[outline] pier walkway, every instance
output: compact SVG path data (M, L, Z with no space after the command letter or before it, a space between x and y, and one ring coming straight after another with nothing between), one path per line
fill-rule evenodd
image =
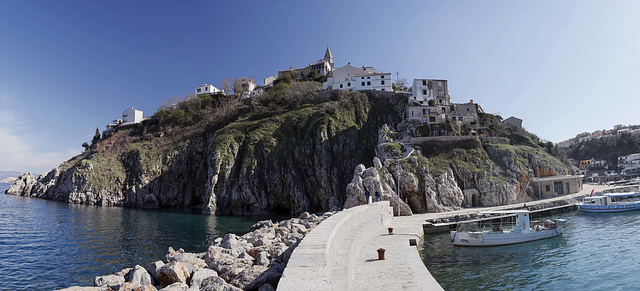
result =
M393 229L394 234L390 235L386 233L371 236L370 240L364 243L357 257L357 264L355 265L353 290L443 290L424 265L420 257L416 246L410 246L409 239L416 239L417 245L421 244L423 233L423 224L429 220L436 220L442 217L444 213L425 213L408 216L393 217L390 225ZM536 206L540 204L547 204L560 200L573 199L587 195L594 189L599 192L620 187L585 184L582 191L578 193L527 202L527 206ZM511 209L515 207L522 207L523 203L492 207L484 207L468 208L456 211L447 212L446 215L451 216L468 214L472 212ZM385 260L378 260L377 248L385 248Z

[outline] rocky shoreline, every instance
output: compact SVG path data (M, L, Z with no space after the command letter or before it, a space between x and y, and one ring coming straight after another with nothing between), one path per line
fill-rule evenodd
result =
M328 217L336 212L327 212L322 215L311 214L304 212L298 217L274 223L270 220L261 221L251 226L251 231L241 236L227 234L221 238L217 238L205 253L189 253L181 249L175 250L170 247L164 260L153 262L144 267L139 265L112 274L94 277L93 287L83 287L77 286L61 289L67 291L90 290L117 291L134 290L138 291L149 290L177 291L182 290L196 291L230 290L275 290L292 252L306 234Z

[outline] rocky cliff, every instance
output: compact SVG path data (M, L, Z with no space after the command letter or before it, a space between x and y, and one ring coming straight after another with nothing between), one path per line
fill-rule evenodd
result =
M254 214L275 212L297 214L306 211L328 211L365 203L365 189L391 202L402 215L414 212L436 212L474 206L489 206L526 201L532 196L529 187L532 173L565 174L569 171L562 162L551 156L525 136L525 142L513 143L514 139L465 137L410 138L412 130L394 132L389 128L401 128L407 102L407 96L385 92L357 92L335 91L317 93L317 85L294 82L289 85L281 84L260 98L242 102L223 95L203 95L166 108L141 124L121 127L90 147L86 151L36 179L29 173L22 174L6 193L83 204L124 206L146 208L197 208L209 214Z
M80 204L125 206L151 208L164 207L186 207L201 208L204 213L227 214L250 214L274 212L298 213L312 211L339 209L346 199L345 190L356 165L374 159L378 130L384 124L395 125L401 121L406 100L404 96L381 92L338 92L318 93L309 89L305 94L312 95L304 100L294 96L300 105L284 107L271 99L261 111L254 108L259 105L235 102L234 108L215 105L207 111L175 110L153 118L141 124L120 128L84 152L36 179L29 173L22 174L6 194L29 196ZM196 122L171 122L184 116L200 116ZM221 109L233 112L219 119ZM201 108L205 101L199 100L194 108ZM293 83L287 94L297 89Z
M374 195L379 192L381 199L391 201L396 215L409 215L414 212L440 212L475 206L495 206L532 200L533 192L529 185L537 170L542 175L569 175L569 170L563 162L548 154L543 148L527 145L512 145L507 138L450 137L394 139L390 136L400 136L385 126L380 131L377 157L373 160L374 167L367 168L363 165L356 166L352 180L347 187L347 195L346 208L365 203L365 189Z

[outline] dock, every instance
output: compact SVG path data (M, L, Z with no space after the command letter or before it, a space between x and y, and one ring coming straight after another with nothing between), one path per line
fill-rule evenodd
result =
M358 257L358 262L354 276L356 290L443 290L437 282L431 275L420 257L417 247L411 244L420 245L426 229L435 232L448 231L452 224L456 224L455 217L472 217L481 211L488 211L522 209L525 203L519 203L505 206L487 207L477 207L443 213L426 213L407 216L393 217L390 225L393 229L393 236L385 233L374 236L363 246ZM589 195L593 188L595 192L611 191L621 187L594 185L586 184L581 192L528 202L526 202L527 208L538 216L543 216L553 213L570 211L574 209L573 202L581 197ZM385 261L378 260L376 250L384 247L385 251ZM482 217L469 220L484 221L499 218L497 217Z
M579 193L502 206L469 208L443 213L426 213L395 217L388 200L355 207L341 211L328 218L310 232L293 252L278 285L278 290L409 290L443 290L423 263L418 251L424 237L430 233L447 232L459 221L469 221L486 222L507 217L503 215L492 215L480 212L528 208L534 218L554 213L572 211L577 200L591 192L623 192L626 187L586 184Z

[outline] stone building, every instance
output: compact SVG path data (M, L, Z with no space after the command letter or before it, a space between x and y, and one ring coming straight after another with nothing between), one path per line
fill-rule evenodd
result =
M535 199L546 198L561 195L576 193L583 189L583 184L582 182L583 176L579 175L567 175L563 176L554 176L537 178L533 178L529 186L533 191Z
M291 66L289 70L279 71L278 74L278 79L288 74L289 75L296 79L301 79L306 77L310 75L312 71L316 71L316 76L329 76L332 71L334 66L333 57L330 50L328 45L323 59L317 61L313 63L310 63L307 67L295 69Z

